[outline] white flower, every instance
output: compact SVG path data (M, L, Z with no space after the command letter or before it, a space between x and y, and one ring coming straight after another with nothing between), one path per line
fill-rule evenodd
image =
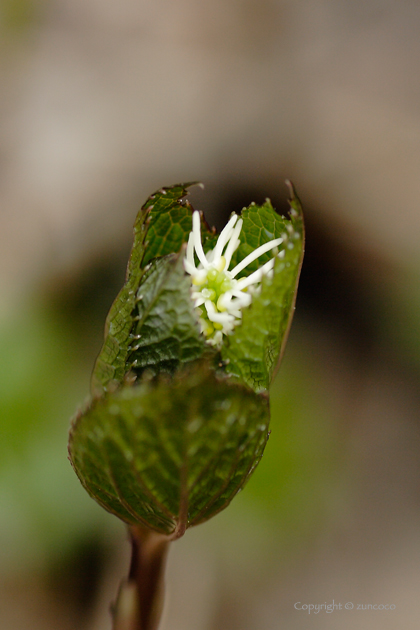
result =
M202 333L206 336L209 344L220 347L224 336L231 334L235 326L241 322L243 307L249 306L252 300L252 293L259 289L263 276L272 273L275 261L275 257L247 277L236 278L248 265L264 254L276 248L283 242L282 238L273 239L259 247L245 258L230 271L229 267L232 256L240 243L239 237L244 220L233 214L219 236L214 249L205 254L201 242L200 213L196 210L192 216L192 231L189 236L186 256L184 262L185 271L192 276L192 298L197 309ZM197 268L195 262L195 254L199 262ZM284 256L283 250L277 256Z

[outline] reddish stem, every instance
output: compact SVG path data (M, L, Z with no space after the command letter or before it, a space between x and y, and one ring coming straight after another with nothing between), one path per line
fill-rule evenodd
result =
M167 537L141 527L129 527L132 544L132 554L130 570L128 580L123 581L120 587L118 598L113 611L114 619L113 630L157 630L163 609L163 577L169 541Z

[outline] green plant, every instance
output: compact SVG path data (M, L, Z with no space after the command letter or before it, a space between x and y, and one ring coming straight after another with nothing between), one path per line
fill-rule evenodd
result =
M134 242L128 265L126 281L107 317L104 344L93 371L91 400L72 422L69 445L70 460L83 486L98 503L128 524L134 548L128 581L123 584L114 611L114 630L156 630L162 606L162 571L169 542L183 535L187 528L202 523L224 509L249 478L261 458L269 433L269 386L281 359L291 322L303 254L304 230L300 203L290 182L290 219L277 215L268 199L260 206L253 203L239 217L234 214L220 235L209 229L202 215L194 211L186 198L189 184L164 188L151 195L140 211L134 226Z

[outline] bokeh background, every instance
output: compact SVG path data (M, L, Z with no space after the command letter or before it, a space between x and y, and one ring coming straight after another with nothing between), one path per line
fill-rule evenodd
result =
M306 210L307 246L295 318L285 358L272 390L272 433L263 460L251 481L223 514L190 532L171 549L167 581L168 599L162 630L376 629L419 628L420 575L420 400L420 211L420 4L408 0L214 0L0 0L0 14L0 627L5 630L111 630L108 606L128 569L129 549L123 525L99 508L84 492L65 457L69 419L88 394L90 371L101 344L105 315L123 280L135 214L147 196L159 187L183 181L203 180L206 190L195 189L190 198L220 229L229 213L268 196L280 212L287 211L285 177L294 181ZM395 611L346 610L308 615L293 604L327 604L395 604Z

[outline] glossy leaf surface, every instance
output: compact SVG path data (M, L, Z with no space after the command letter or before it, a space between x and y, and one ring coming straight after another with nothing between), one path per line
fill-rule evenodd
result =
M82 483L91 496L106 509L130 524L141 524L172 537L181 536L187 528L205 521L225 507L243 485L260 459L268 436L269 409L267 397L230 382L228 378L218 379L213 372L201 365L175 378L124 386L92 402L89 408L76 419L71 432L69 449L71 461Z
M282 237L284 242L278 248L284 252L276 261L272 278L265 276L261 284L261 290L253 295L251 306L242 310L242 322L226 340L222 348L222 356L226 364L226 371L256 391L266 390L269 386L285 345L289 328L293 314L299 276L303 256L304 238L303 218L300 203L292 188L290 219L283 218L275 212L268 200L262 207L253 204L241 214L244 220L241 236L241 244L237 251L235 263L240 261L251 251L272 239ZM270 254L266 254L246 268L246 275L255 270L270 258Z
M210 351L200 333L190 294L190 282L184 271L183 260L183 251L180 255L173 254L154 260L144 275L137 295L133 315L132 340L126 366L139 377L146 368L153 373L168 372L172 374L182 365L202 357Z
M163 188L150 196L139 212L134 225L134 241L127 268L126 281L111 308L106 321L104 343L95 365L92 377L92 393L99 395L121 383L137 357L132 357L132 347L138 344L133 343L134 336L140 334L138 321L134 318L138 317L139 296L146 293L141 288L148 264L156 258L180 252L182 246L188 239L192 221L192 208L185 198L188 193L188 189L192 184L181 184L168 188ZM202 230L205 242L211 243L215 237L213 232L209 231L203 219ZM174 360L173 352L161 359L165 362ZM156 371L160 371L160 366L154 364ZM139 363L144 366L144 360Z
M268 199L261 207L253 204L242 212L243 222L239 246L232 259L230 269L259 247L274 239L282 238L273 273L264 276L260 286L253 292L251 305L242 309L242 322L226 337L220 350L208 344L200 329L191 293L191 277L183 270L186 245L192 226L192 206L185 200L188 184L160 190L149 198L138 214L134 228L134 243L128 264L126 282L111 308L106 324L104 344L95 366L92 381L93 400L76 418L71 431L69 449L71 461L84 487L103 507L129 524L140 524L173 538L182 535L186 528L206 520L227 506L259 462L268 436L269 411L267 391L283 350L292 318L299 274L303 255L304 231L300 204L292 188L290 219L277 215ZM204 252L214 248L218 236L201 219L201 233ZM278 253L271 250L251 263L238 275L246 277Z

